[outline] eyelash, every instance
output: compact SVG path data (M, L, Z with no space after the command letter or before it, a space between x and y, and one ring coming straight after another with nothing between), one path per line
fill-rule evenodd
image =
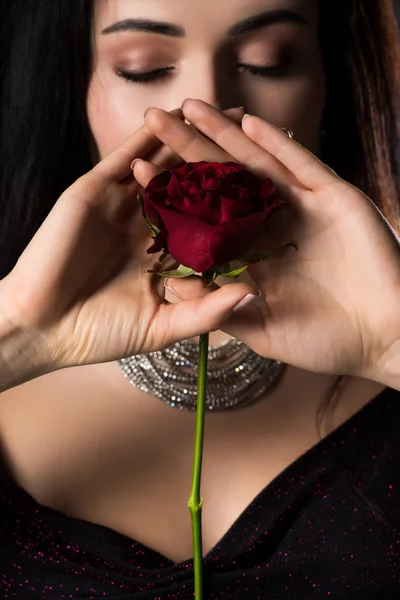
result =
M174 67L169 67L143 73L135 72L129 72L122 69L118 69L116 73L119 76L131 82L141 84L145 84L154 82L165 78L169 76L170 72L174 70Z
M290 65L290 61L286 61L271 67L264 67L251 65L241 64L238 65L238 68L255 76L267 78L278 78L282 76L287 72Z
M174 69L173 66L143 73L126 71L122 69L117 69L116 74L130 82L140 84L149 84L164 79L169 76ZM278 78L284 75L290 65L289 62L287 62L271 67L265 67L242 64L237 65L241 71L245 71L255 76L267 78L267 77Z

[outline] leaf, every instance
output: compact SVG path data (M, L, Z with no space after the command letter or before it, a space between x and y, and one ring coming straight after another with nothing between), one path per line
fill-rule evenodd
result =
M229 263L227 263L213 270L213 272L218 274L219 275L223 275L228 273L232 271L232 269Z
M246 265L242 267L231 271L227 273L221 274L218 276L229 278L227 277L233 278L237 278L241 274L247 270L249 265Z
M220 267L214 271L214 276L213 281L218 277L235 278L239 277L242 273L246 271L250 265L266 260L271 259L283 253L283 252L287 247L292 246L297 250L297 248L293 243L289 243L274 252L266 253L251 253L246 255L242 258L236 261L240 263L245 263L245 265L232 270L229 263Z
M141 207L143 216L146 221L151 233L151 235L154 239L160 232L160 231L156 226L152 224L150 220L146 214L144 210L144 202L142 197L140 193L138 191L137 193L137 199L139 200Z
M178 269L176 270L160 272L152 270L145 271L148 273L153 273L166 278L183 278L188 277L196 273L193 269L192 269L183 265L180 265Z

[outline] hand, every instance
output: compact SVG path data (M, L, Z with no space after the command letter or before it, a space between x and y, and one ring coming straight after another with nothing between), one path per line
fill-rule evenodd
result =
M276 211L265 224L265 250L274 250L293 241L297 248L273 259L250 267L249 274L262 293L262 300L228 319L221 329L244 342L257 353L314 372L355 375L379 380L378 370L383 370L394 349L398 352L400 333L399 303L400 295L400 249L399 242L373 203L360 191L340 178L310 153L276 127L258 118L247 117L240 128L217 110L201 101L189 100L183 104L183 115L198 129L189 131L185 124L157 109L147 112L146 124L160 139L187 162L200 160L215 161L237 160L261 177L271 177L278 189L290 202L284 210ZM182 299L209 293L202 281L197 277L197 290L189 280L172 280L170 284ZM139 163L135 172L142 186L160 170L147 163Z
M205 298L196 298L174 305L166 303L162 280L144 271L156 267L157 257L147 255L146 250L151 244L151 239L136 196L137 184L129 167L135 157L147 157L160 146L159 140L144 125L88 173L81 177L63 193L9 275L0 282L0 316L13 325L47 355L36 358L42 364L49 364L52 370L77 365L107 362L132 355L161 349L177 341L216 329L229 315L233 307L255 289L241 283L218 291Z

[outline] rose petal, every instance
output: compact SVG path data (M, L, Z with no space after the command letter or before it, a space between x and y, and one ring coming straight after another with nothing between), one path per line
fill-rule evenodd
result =
M171 256L180 263L195 270L197 272L206 272L212 265L212 258L210 250L210 242L214 228L206 223L198 220L197 218L161 208L160 215L165 227L167 243Z
M285 202L278 199L273 182L267 178L261 180L247 170L245 166L234 162L218 163L187 163L172 171L164 172L150 182L144 193L144 209L150 220L159 228L160 232L149 251L154 253L169 246L169 251L176 260L198 272L205 272L212 268L241 257L248 252L265 219L276 207Z
M265 220L277 207L283 203L279 198L275 203L267 207L263 212L250 215L246 217L238 219L231 219L215 227L210 246L213 259L213 266L217 267L228 262L242 257L249 252L252 247L257 236L261 234Z

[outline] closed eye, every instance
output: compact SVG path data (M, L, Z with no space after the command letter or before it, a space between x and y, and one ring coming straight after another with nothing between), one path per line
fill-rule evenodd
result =
M285 75L291 66L291 61L286 61L279 64L271 66L259 66L244 64L242 63L238 65L239 71L243 72L247 72L255 76L264 77L279 77Z
M130 82L140 84L149 84L169 77L176 68L172 66L145 72L141 72L127 71L120 68L116 70L116 74L121 77ZM272 66L258 66L241 63L237 65L238 72L247 72L254 76L263 77L279 77L285 75L291 65L289 61Z
M138 72L126 71L122 69L117 69L116 74L121 77L129 81L134 83L145 84L154 82L165 78L169 76L174 69L174 67L168 67L146 72Z

